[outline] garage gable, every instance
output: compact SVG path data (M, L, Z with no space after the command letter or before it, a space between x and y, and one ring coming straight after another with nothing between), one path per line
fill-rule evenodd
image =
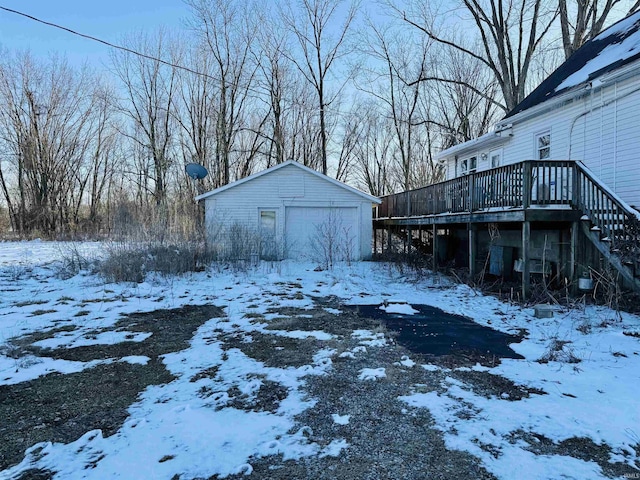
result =
M195 197L196 201L203 200L222 193L232 189L237 189L243 185L251 183L263 183L258 180L264 177L276 175L278 177L277 182L278 193L281 198L300 198L306 195L306 187L308 184L317 185L318 182L326 182L322 189L334 190L329 185L335 187L344 192L350 193L373 203L380 204L381 200L374 196L368 194L348 185L323 174L292 160L280 164L211 191Z

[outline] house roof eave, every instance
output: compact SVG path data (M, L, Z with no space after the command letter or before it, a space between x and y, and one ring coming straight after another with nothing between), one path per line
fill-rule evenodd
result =
M436 161L441 163L453 155L458 155L462 153L469 152L483 148L492 147L508 141L510 137L510 134L504 133L509 127L505 125L502 130L498 129L483 135L475 139L455 145L436 154Z

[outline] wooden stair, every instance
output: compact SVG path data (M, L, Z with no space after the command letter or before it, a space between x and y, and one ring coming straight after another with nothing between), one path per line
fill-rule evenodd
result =
M607 189L582 163L576 162L576 181L573 198L575 207L583 213L581 220L583 234L619 273L633 290L640 292L640 268L635 267L640 264L640 213L628 205L615 194Z

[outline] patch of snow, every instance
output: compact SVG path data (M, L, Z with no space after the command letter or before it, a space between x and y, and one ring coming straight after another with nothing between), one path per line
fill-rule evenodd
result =
M341 310L328 307L326 307L322 309L330 314L337 315L341 315L342 313L342 311Z
M405 355L406 356L402 356L401 361L393 363L395 364L393 365L408 367L406 368L411 368L415 366L417 362L415 362Z
M348 448L348 444L345 439L334 439L320 452L319 456L320 458L330 456L334 457L338 457L344 449Z
M67 374L79 372L105 362L96 360L89 362L84 362L74 361L29 355L16 359L0 355L0 385L11 385L33 380L39 377L53 373Z
M615 61L624 60L633 56L640 52L640 32L636 30L621 41L616 43L612 43L601 50L597 56L591 59L580 69L567 77L554 91L558 91L576 86L587 81L592 74L610 65ZM640 16L637 13L620 22L613 27L604 31L593 40L594 42L602 40L612 35L624 35L640 20Z
M411 307L413 306L406 303L390 303L388 304L382 304L379 308L387 313L393 314L412 315L420 312Z
M75 332L64 332L53 337L32 343L34 346L46 349L54 349L63 347L71 349L83 346L100 345L112 345L125 342L142 342L153 334L148 332L111 331L96 333L86 333L80 336Z
M125 362L130 364L134 364L147 365L150 360L150 358L146 356L136 355L132 356L126 356L121 358L120 361Z
M332 414L332 418L334 422L335 423L339 425L345 425L349 424L350 419L350 415L346 415Z
M338 358L349 358L354 359L355 357L354 353L353 353L349 351L346 351L339 354Z
M424 370L433 372L436 371L440 371L441 369L439 366L431 364L424 364L420 366L424 369Z
M317 340L324 340L322 341L331 340L334 336L322 331L305 331L297 330L293 331L279 330L268 330L268 332L277 335L290 338L299 339L313 338Z
M379 368L364 368L359 371L358 380L375 380L386 377L386 372L384 366Z
M384 333L374 333L368 330L356 330L352 333L352 337L360 340L360 345L368 346L373 347L380 347L385 346L387 342L384 336ZM353 351L355 352L355 348Z

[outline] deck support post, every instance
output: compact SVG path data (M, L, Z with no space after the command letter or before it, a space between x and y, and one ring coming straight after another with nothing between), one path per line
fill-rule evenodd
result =
M569 274L570 278L569 279L571 287L571 293L575 295L577 292L577 286L578 276L577 267L579 260L578 256L579 240L579 231L580 227L579 222L574 221L571 225L570 259Z
M522 225L522 258L523 262L522 269L522 290L523 300L525 300L529 297L530 291L530 221L524 221Z
M477 245L477 225L469 222L468 227L468 243L469 267L470 277L473 282L475 279L476 273Z
M433 271L437 273L438 267L438 244L437 225L433 223L432 230L432 253Z
M373 228L373 254L374 256L377 255L377 230L375 226Z
M391 225L388 225L387 228L387 253L390 253L392 250L392 242Z

